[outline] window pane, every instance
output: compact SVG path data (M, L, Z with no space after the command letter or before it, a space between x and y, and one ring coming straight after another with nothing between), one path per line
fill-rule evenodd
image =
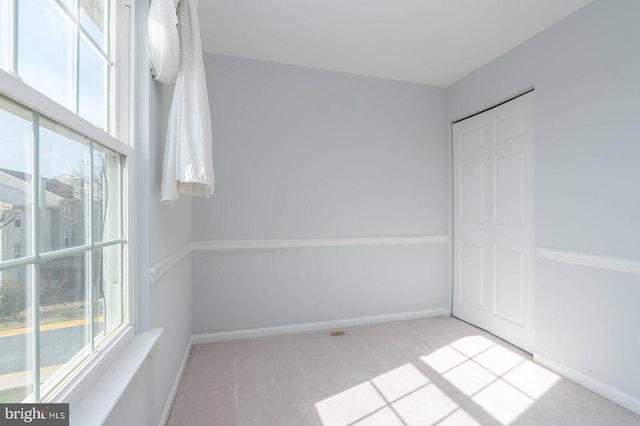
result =
M30 112L0 97L0 163L0 262L15 258L15 249L19 243L21 250L21 256L28 256L32 255L31 246L32 178L33 172L32 123L29 119Z
M41 197L41 211L40 238L41 250L45 252L89 244L88 232L89 186L89 148L87 140L79 135L59 125L53 123L45 119L41 119L40 136L40 152L39 159L41 180L40 185Z
M101 128L105 128L107 105L107 89L106 85L107 79L107 63L83 36L80 41L79 88L79 114L88 121Z
M94 241L99 242L121 238L121 159L120 155L108 149L95 144L94 147L94 209L93 232Z
M0 403L13 402L21 402L28 395L33 392L33 373L32 344L33 338L30 303L32 287L31 282L32 266L23 266L0 271L0 337L2 341L0 355Z
M99 345L103 338L121 325L123 321L122 296L123 289L121 263L121 246L120 244L99 249L93 251L93 284L94 286L93 313L95 344Z
M93 212L92 229L94 242L99 242L121 238L121 160L120 155L112 151L97 144L94 144L93 171Z
M13 50L12 45L13 19L13 15L12 10L13 0L0 0L0 68L12 72L12 54Z
M74 364L89 353L88 343L90 343L88 318L89 312L87 300L88 294L86 274L87 270L88 253L81 253L49 261L40 265L40 350L41 383L45 381L53 374L67 363Z
M54 1L32 0L19 0L18 44L18 73L25 82L69 109L75 112L76 74L76 30L74 24Z
M107 21L108 17L107 0L80 0L80 22L83 28L100 47L104 50L106 50L107 33L106 29L108 28Z

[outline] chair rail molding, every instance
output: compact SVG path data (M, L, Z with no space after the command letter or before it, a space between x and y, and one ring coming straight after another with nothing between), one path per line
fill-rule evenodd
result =
M536 255L538 259L547 260L596 268L636 274L640 274L640 259L616 257L604 256L582 252L541 247L536 248Z
M158 262L151 267L149 271L149 282L153 285L163 276L184 259L192 253L192 244L189 243Z
M450 239L448 235L421 235L417 236L362 237L322 238L300 239L243 240L227 240L195 241L185 246L153 265L150 269L150 284L158 283L160 278L168 272L186 257L195 251L212 252L227 252L257 250L279 250L313 248L348 247L404 245L437 244L448 244Z
M215 241L196 241L192 243L194 251L221 251L279 249L308 248L336 247L376 246L445 243L449 242L449 237L445 235L439 235L435 236L405 236L383 237L357 237L335 238L293 239L255 240Z

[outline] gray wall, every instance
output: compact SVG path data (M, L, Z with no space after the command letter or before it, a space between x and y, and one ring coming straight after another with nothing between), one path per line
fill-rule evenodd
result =
M137 78L137 125L135 143L137 189L135 195L136 200L137 256L136 260L137 276L136 284L138 302L137 329L142 332L151 327L164 329L152 352L130 384L105 424L125 424L158 425L192 333L191 257L187 257L151 286L149 282L149 267L191 242L191 202L189 198L179 200L172 206L160 204L160 180L164 147L164 137L173 87L160 85L150 78L146 56L140 54L137 65L140 74ZM136 7L136 26L139 32L136 42L137 52L144 52L148 6L148 2L137 2Z
M431 309L448 309L446 284L447 246L443 244L429 245L318 248L219 254L201 253L194 254L194 302L193 309L195 334L220 331L249 329L288 324L293 324Z
M536 241L537 247L548 247L617 257L640 258L640 198L637 191L640 178L640 119L640 57L638 53L640 2L633 0L610 0L595 2L448 88L449 119L454 120L477 111L535 85L535 169ZM539 260L536 267L536 347L538 352L554 360L636 397L640 397L640 337L637 332L640 316L636 301L640 300L640 276Z
M444 89L252 60L205 54L205 58L214 129L213 149L216 186L214 198L193 200L193 237L195 241L434 235L448 234L448 191L447 134ZM325 248L224 255L202 254L194 257L194 332L222 331L426 309L448 307L446 281L447 277L446 244L425 247L374 247L341 249ZM384 286L393 287L398 298L390 297ZM265 293L274 295L262 300L255 295Z
M119 400L109 416L102 426L127 426L131 425L142 426L150 426L159 424L152 421L155 416L153 409L153 402L149 392L154 388L153 383L153 362L149 359L141 367L132 379L127 388Z
M152 285L150 292L150 315L152 327L164 329L152 353L153 390L151 394L153 409L153 424L157 424L165 407L169 394L192 334L192 292L191 258L188 256ZM166 86L153 82L150 104L153 118L151 131L150 156L150 192L149 237L148 249L152 265L172 254L191 242L191 199L187 197L174 202L173 206L160 204L160 188L167 120L174 86Z

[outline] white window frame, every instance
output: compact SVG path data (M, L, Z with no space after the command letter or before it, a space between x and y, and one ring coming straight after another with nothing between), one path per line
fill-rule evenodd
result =
M115 47L115 83L111 87L109 95L115 107L107 125L118 138L102 130L28 85L13 73L0 69L0 95L5 97L37 113L63 125L116 152L123 157L122 168L122 273L124 281L123 286L123 323L93 354L78 365L58 384L43 395L34 395L34 401L59 402L78 404L110 365L135 337L136 332L134 319L136 306L133 263L134 249L134 228L135 218L133 214L134 163L133 150L130 140L133 133L133 91L134 40L135 4L134 0L113 0L115 4L113 18L111 22L113 30L119 21ZM30 257L3 262L7 267L20 266ZM39 380L39 369L34 374L34 380ZM97 249L101 244L95 244Z
M63 209L63 216L66 217L70 217L70 201L66 200L65 199L62 203Z
M14 259L18 259L22 258L23 251L22 248L22 243L20 242L16 243L14 243Z

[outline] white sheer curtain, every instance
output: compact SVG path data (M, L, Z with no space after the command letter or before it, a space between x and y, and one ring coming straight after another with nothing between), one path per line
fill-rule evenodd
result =
M180 43L177 25L177 7L180 0L153 0L150 5L148 23L147 51L151 65L151 72L155 79L166 84L173 84L176 78L180 61Z
M171 202L181 195L203 196L208 197L214 192L214 174L211 150L212 136L210 111L204 67L199 24L197 12L199 0L178 0L177 9L180 50L180 59L176 77L174 93L169 116L164 156L163 174L161 196L162 202ZM166 2L167 0L153 0Z

